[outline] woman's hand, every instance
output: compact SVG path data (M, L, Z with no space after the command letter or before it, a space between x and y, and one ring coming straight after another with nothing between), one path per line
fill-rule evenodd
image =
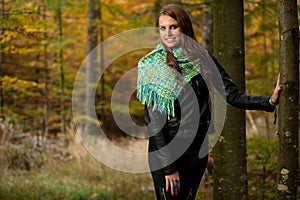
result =
M180 190L180 185L179 172L177 171L169 175L167 175L165 176L166 184L166 191L167 193L169 191L169 187L171 190L171 194L172 196L176 195L177 196Z
M283 85L280 85L280 73L278 76L276 85L270 100L269 101L270 104L273 105L277 105L279 103L279 99L280 93L283 88Z

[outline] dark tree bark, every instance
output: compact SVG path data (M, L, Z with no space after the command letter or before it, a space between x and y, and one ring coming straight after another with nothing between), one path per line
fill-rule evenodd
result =
M100 47L100 56L101 54L100 62L101 74L102 72L101 81L101 88L100 101L101 105L100 117L103 122L104 122L105 119L104 116L105 115L104 110L105 92L105 88L104 65L104 49L102 44ZM101 1L99 1L99 19L101 24L100 27L100 42L103 42L104 40L104 36L102 18L102 10Z
M45 85L44 88L44 110L43 129L43 134L45 134L47 135L49 131L49 100L48 96L49 94L48 81L49 83L48 76L48 55L47 50L48 46L47 43L48 42L44 42L44 80ZM42 12L43 20L46 20L46 1L44 1L43 10ZM44 36L44 40L46 41L47 39L47 34L45 31Z
M0 118L4 119L3 110L4 102L4 98L2 86L2 79L3 73L2 75L3 61L3 56L4 56L3 52L2 43L0 45L0 116L1 114ZM0 34L3 35L4 35L4 29L3 24L4 26L5 10L5 4L4 0L2 0L1 3L1 21Z
M98 67L97 56L98 55L96 47L98 43L98 37L99 29L97 23L99 20L99 16L100 10L99 5L99 1L95 0L88 0L88 30L87 49L88 57L87 55L86 72L86 83L85 104L86 114L88 118L86 125L86 129L87 133L92 134L96 134L97 130L97 126L96 122L95 113L96 92L98 78L97 75L98 74L97 67ZM92 50L93 54L89 54Z
M202 38L202 44L205 49L212 53L213 51L213 11L212 2L210 1L205 0L204 3L206 4L205 6L205 10L203 14L203 21Z
M215 166L214 173L214 200L225 199L235 200L248 199L246 161L246 145L245 122L245 111L228 105L227 108L227 112L226 121L220 138L214 149ZM245 90L245 70L244 47L244 25L243 4L243 0L215 0L214 17L214 54L224 66L226 70L233 80L238 86L241 92Z
M280 48L279 65L280 66L281 82L283 89L280 99L279 112L279 129L278 133L279 137L279 166L277 178L277 199L281 200L286 199L297 199L298 173L297 174L298 164L298 153L299 149L298 138L298 127L299 97L299 35L297 9L297 0L279 0L277 1L279 16Z
M153 24L155 27L156 23L155 25L156 21L156 16L158 16L158 14L161 8L162 4L162 0L157 0L154 2L153 9L153 16L155 16L151 19L153 19Z
M64 87L65 81L64 75L63 58L63 43L62 36L63 38L62 23L62 18L61 13L62 7L61 0L59 0L58 4L57 13L58 22L59 36L59 64L60 82L60 103L61 111L60 109L61 119L61 132L64 134L66 134L66 129L65 120L66 122L65 115L65 91L64 93L65 85Z

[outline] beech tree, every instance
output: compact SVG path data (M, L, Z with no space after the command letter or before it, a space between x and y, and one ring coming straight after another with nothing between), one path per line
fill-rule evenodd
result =
M280 53L279 60L281 79L281 83L283 86L283 90L280 97L279 114L279 128L278 132L279 140L279 166L277 178L277 199L281 200L286 199L297 199L298 159L298 153L299 149L298 138L298 122L299 100L299 35L297 9L297 0L278 0L279 23L280 41Z

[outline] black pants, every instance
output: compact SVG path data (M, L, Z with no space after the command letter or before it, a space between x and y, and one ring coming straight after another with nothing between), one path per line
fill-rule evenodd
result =
M184 155L179 158L176 162L178 168L180 179L180 191L178 196L171 196L171 191L166 192L165 184L166 185L165 179L165 175L163 169L158 170L151 172L154 184L157 200L194 200L201 180L207 165L208 156L200 159L196 153L195 155L191 156Z

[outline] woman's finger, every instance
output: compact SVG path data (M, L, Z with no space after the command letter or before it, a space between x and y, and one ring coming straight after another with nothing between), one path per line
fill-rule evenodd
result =
M171 193L172 196L174 196L174 184L173 186L174 183L170 181Z
M166 179L166 192L170 191L169 190L169 181L167 177Z
M276 89L279 91L281 91L283 87L284 86L280 85L280 75L279 73L277 80Z
M280 74L278 74L276 87L278 87L280 83Z

